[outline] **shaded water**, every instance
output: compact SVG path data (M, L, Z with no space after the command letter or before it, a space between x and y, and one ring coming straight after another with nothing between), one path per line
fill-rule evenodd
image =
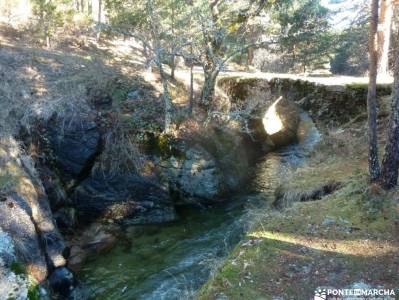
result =
M241 193L235 196L225 205L202 210L198 209L186 209L180 212L181 217L179 221L168 224L127 228L124 240L108 253L100 256L86 264L80 275L81 280L91 289L92 299L183 299L192 298L195 291L206 282L210 275L239 241L251 221L251 217L256 210L267 205L271 198L273 192L280 179L290 168L294 168L303 162L314 145L319 139L319 134L311 120L307 115L303 113L299 131L299 142L272 153L267 154L254 168L252 183Z

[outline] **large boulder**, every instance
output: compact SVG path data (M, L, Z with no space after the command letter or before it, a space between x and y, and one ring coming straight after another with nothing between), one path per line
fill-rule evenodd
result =
M95 172L91 176L84 180L75 189L71 196L73 204L77 211L77 215L79 223L87 223L99 219L105 219L122 220L126 223L134 224L153 223L167 222L175 219L176 216L173 204L168 194L156 184L150 180L134 174L121 174L117 175L105 174L99 172Z
M51 149L58 168L57 168L62 179L67 183L72 180L75 180L89 172L96 156L100 150L101 144L101 136L100 131L96 124L93 116L85 116L85 117L57 120L48 125L46 134L48 145Z
M64 268L66 261L64 254L66 247L54 221L47 197L31 158L23 155L19 151L19 144L10 138L5 144L0 143L0 232L4 232L11 241L12 246L6 256L4 251L0 251L0 259L3 267L9 265L11 261L7 257L13 257L13 262L35 279L39 283L43 283L55 269Z
M172 141L170 147L175 150L160 159L158 169L162 179L174 196L177 204L209 204L226 200L228 195L238 189L247 177L247 172L251 159L245 146L245 142L239 133L229 129L215 126L210 126L204 132L200 133L188 140Z
M29 274L33 276L38 282L43 282L48 275L48 270L46 260L40 244L40 238L36 231L35 225L32 221L31 208L27 200L16 193L9 194L0 203L0 230L8 234L8 235L12 240L17 257L14 259L19 262L25 267Z
M21 130L21 139L24 141L27 151L34 160L36 169L44 189L42 194L47 195L51 210L59 227L66 232L75 226L75 211L69 196L73 189L80 181L89 176L92 168L98 155L101 150L101 133L99 128L96 123L96 113L90 110L86 110L78 114L69 112L61 115L56 115L46 121L42 120L37 120L35 130Z
M76 184L89 175L97 157L101 150L101 132L95 121L96 115L93 112L65 117L54 116L45 122L42 120L37 120L34 130L21 129L20 137L23 141L27 151L34 160L36 169L45 192L48 197L51 209L54 213L61 209L71 207L71 203L68 195Z
M177 203L192 204L197 204L203 202L211 202L221 200L217 197L223 195L226 190L222 172L213 156L202 147L197 146L187 149L184 153L184 157L178 157L172 156L167 159L162 161L160 165L165 179L168 183L169 187L173 194L177 196L176 199Z

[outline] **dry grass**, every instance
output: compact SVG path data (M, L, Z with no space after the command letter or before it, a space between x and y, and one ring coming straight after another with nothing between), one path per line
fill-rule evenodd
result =
M134 41L105 41L98 43L86 33L78 32L76 28L67 29L52 49L43 49L30 40L28 32L14 30L4 24L0 24L0 136L7 138L18 135L21 126L28 130L35 130L38 122L45 123L49 120L57 119L61 121L64 128L75 121L100 111L99 124L104 132L106 150L103 155L104 161L108 161L108 168L113 172L119 169L137 170L141 168L143 158L137 146L137 130L161 130L162 106L159 102L160 93L154 93L158 83L154 82L145 83L141 75L144 70L139 52L133 49L135 45ZM143 116L139 103L130 104L126 99L128 91L133 88L138 88L145 92L139 96L147 108ZM112 100L112 107L105 109L94 109L93 97L102 97L105 95ZM2 182L7 179L3 175Z
M87 113L88 107L85 101L85 90L81 83L83 78L92 78L94 74L102 74L92 69L87 71L83 67L86 62L84 59L77 59L71 55L65 56L58 53L37 49L10 47L5 46L0 49L0 57L1 61L0 68L2 79L0 88L2 113L1 124L3 134L15 134L20 125L30 127L33 121L38 119L47 120L56 114L61 117L67 114Z
M102 152L97 164L93 170L94 171L107 172L111 174L126 173L134 172L135 173L142 173L144 165L145 158L141 152L137 143L134 139L134 137L123 131L120 126L116 126L110 131L105 134L104 141L104 150Z

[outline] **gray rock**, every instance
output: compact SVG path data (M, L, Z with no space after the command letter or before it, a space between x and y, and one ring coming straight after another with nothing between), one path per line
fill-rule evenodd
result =
M63 253L65 247L63 239L58 230L54 222L46 194L38 176L35 171L31 169L34 164L26 156L22 161L19 154L15 155L18 150L13 149L14 156L7 155L9 149L6 148L10 145L3 147L6 149L0 160L0 168L7 168L7 163L18 169L17 171L18 176L13 176L12 183L0 203L0 228L10 236L13 242L17 259L21 263L26 267L27 273L34 277L38 283L42 282L46 279L49 269L64 266L66 263Z
M101 137L99 129L94 121L89 118L85 119L80 118L75 120L66 120L58 121L55 125L51 125L48 132L50 147L51 147L62 178L65 181L75 179L80 175L88 168L88 164L93 161L99 149L100 145Z
M71 196L74 206L77 210L77 217L79 222L86 223L99 219L109 219L120 220L130 224L157 223L171 221L175 219L176 215L172 201L167 193L156 184L149 180L134 174L121 175L115 175L95 173L85 180L76 188Z
M22 275L16 275L10 268L3 260L5 252L3 251L2 246L5 246L4 243L10 248L6 249L7 255L16 256L13 252L13 243L10 237L5 233L0 230L0 242L4 244L0 246L0 299L9 299L24 300L28 299L28 290L30 285L29 280L26 276Z
M62 297L63 298L68 298L72 293L74 289L75 285L75 280L73 274L66 267L63 267L55 269L49 277L48 281L50 286L54 293L55 294Z
M27 265L28 272L39 282L44 280L47 276L47 266L45 258L41 250L40 243L40 238L37 233L35 225L32 221L31 208L25 198L21 197L18 194L14 193L6 197L6 201L0 202L0 228L10 236L13 242L17 256L19 257L22 263Z
M62 207L68 206L70 203L61 181L55 172L51 170L46 166L42 165L38 165L38 170L44 187L47 195L49 199L52 211L56 211L58 209Z
M129 91L127 95L128 99L135 100L140 98L141 97L141 93L140 90L131 90L133 91Z
M206 133L199 134L191 140L176 141L171 146L174 150L173 155L162 158L157 165L163 182L175 196L175 200L177 204L206 204L218 202L225 200L229 194L237 190L247 178L247 171L250 164L249 153L246 148L245 140L238 132L224 128L209 126Z
M223 187L223 177L220 170L218 170L216 161L205 151L199 148L195 149L190 149L186 154L186 160L183 161L180 174L179 173L178 184L181 189L185 193L185 197L194 198L200 198L208 200L212 200L215 196L220 194Z
M322 225L324 226L328 226L335 225L337 223L335 219L336 218L333 218L328 216L323 220Z
M218 166L216 160L203 148L199 146L195 146L195 147L187 149L182 158L177 158L173 156L168 159L161 162L161 169L163 172L163 176L168 183L169 187L174 193L178 195L178 203L193 204L197 204L201 202L214 202L216 197L222 194L225 187L223 180L222 170Z

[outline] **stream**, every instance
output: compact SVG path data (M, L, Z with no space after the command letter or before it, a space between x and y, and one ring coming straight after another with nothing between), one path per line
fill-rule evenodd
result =
M300 125L298 132L298 143L290 145L264 156L253 168L253 178L248 186L224 204L206 209L192 208L183 208L179 211L180 220L167 224L126 227L125 240L119 242L117 246L107 253L96 257L87 263L79 274L79 278L90 290L91 299L150 299L188 299L193 298L195 293L208 279L229 253L239 242L245 233L253 218L269 206L275 189L284 175L291 169L295 168L304 162L321 136L309 116L302 112Z

